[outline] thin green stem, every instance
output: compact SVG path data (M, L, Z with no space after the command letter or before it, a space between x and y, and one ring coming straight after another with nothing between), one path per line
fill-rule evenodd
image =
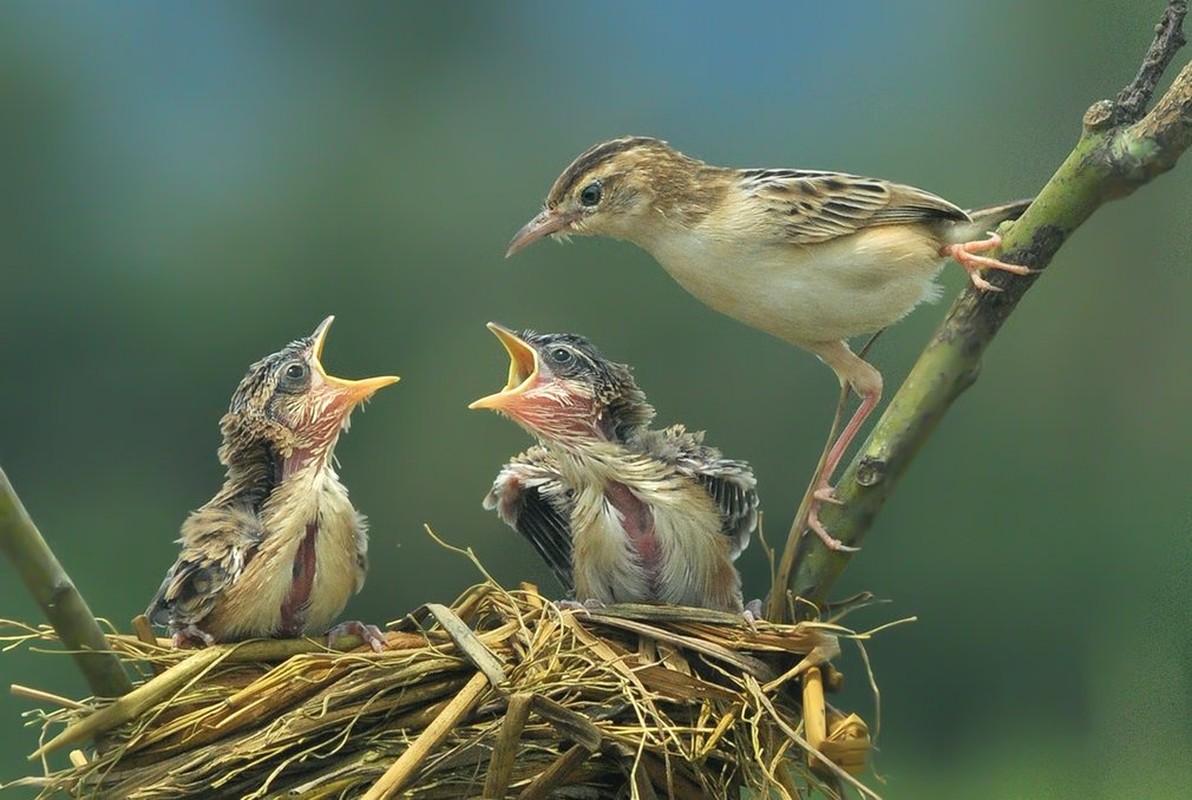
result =
M117 657L109 648L104 634L86 602L55 556L25 509L3 470L0 468L0 546L45 614L65 648L70 652L93 693L103 697L118 697L131 690L132 685Z

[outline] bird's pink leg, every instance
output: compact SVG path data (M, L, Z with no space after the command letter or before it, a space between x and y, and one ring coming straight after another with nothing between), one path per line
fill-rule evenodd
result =
M880 400L880 393L863 396L861 403L831 449L820 473L807 518L807 526L817 534L829 549L846 552L857 552L860 548L845 545L838 539L830 535L819 519L819 507L824 502L840 504L835 495L835 488L830 485L830 479L843 456L865 421L875 408Z
M354 635L359 637L370 646L373 651L379 653L385 649L385 640L384 633L376 626L355 620L338 623L326 632L326 640L329 648L336 639L345 636Z
M974 255L977 253L995 249L1002 245L1002 237L992 231L986 239L948 245L941 249L940 256L953 258L964 269L975 287L985 291L1003 291L1000 287L994 285L980 275L981 268L997 269L1019 275L1028 275L1035 271L1025 266L1009 264L996 259Z
M838 503L831 478L850 445L866 420L880 402L882 391L882 379L878 371L851 351L844 341L817 344L807 347L836 372L842 383L851 387L861 398L861 403L830 449L816 479L806 525L816 533L829 549L845 552L856 552L859 548L848 546L829 534L819 518L819 510L822 503Z
M830 480L848 448L867 418L877 406L881 396L879 391L863 396L861 403L829 452L819 476L819 481L813 494L814 498L820 501L836 504L840 502L835 495L835 489L830 484Z

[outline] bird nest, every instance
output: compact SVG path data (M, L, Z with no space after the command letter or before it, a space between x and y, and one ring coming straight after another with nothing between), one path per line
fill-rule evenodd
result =
M311 640L258 640L197 650L174 650L142 628L140 636L109 634L110 648L142 677L133 691L119 699L74 701L14 686L17 691L61 707L30 713L43 732L38 757L46 774L17 782L51 793L125 798L342 797L493 798L736 797L743 785L763 796L801 797L815 788L837 797L846 783L873 797L856 779L870 745L866 723L825 706L822 692L840 677L826 662L839 653L839 637L856 635L836 625L812 622L748 626L738 617L699 609L621 605L589 612L562 611L528 584L510 592L489 581L468 589L451 607L427 604L390 627L385 651L331 649ZM8 642L53 639L52 629L27 627ZM46 756L53 751L69 751L70 767L51 771Z

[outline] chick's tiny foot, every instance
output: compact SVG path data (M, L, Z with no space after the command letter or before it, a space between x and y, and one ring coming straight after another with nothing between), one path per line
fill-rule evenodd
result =
M193 624L189 624L173 633L172 638L172 644L175 649L182 649L188 645L201 646L211 646L216 643L214 637Z
M842 552L858 552L861 548L846 545L838 539L835 538L830 535L818 517L818 503L813 503L812 507L808 514L807 522L807 526L818 535L822 542L831 550Z
M743 616L747 625L751 628L755 628L756 621L764 621L762 599L755 599L750 601L746 604L743 612Z
M974 286L983 291L1003 291L980 275L981 268L996 269L1018 275L1027 275L1036 271L1024 266L1011 264L992 258L975 255L977 253L998 248L1002 243L1002 236L991 232L987 239L949 245L942 249L941 255L955 259L967 273Z
M561 600L555 601L555 606L561 610L570 610L584 612L586 613L593 609L605 608L605 604L601 601L593 598L590 598L582 602L572 600Z
M352 635L360 637L375 652L379 653L385 651L385 639L384 634L377 626L353 620L340 623L329 629L326 633L326 641L330 648L334 641L340 637Z

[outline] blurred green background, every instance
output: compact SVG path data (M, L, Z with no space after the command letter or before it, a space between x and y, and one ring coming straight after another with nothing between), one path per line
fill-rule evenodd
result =
M178 524L220 485L217 422L247 364L338 314L324 361L347 378L396 371L405 380L378 396L340 444L341 475L372 522L372 574L347 614L370 620L395 619L423 601L449 601L480 576L467 560L432 543L422 524L475 553L507 585L527 578L556 589L528 546L479 505L498 466L529 441L511 422L464 407L502 384L507 361L484 322L586 333L611 357L633 363L661 418L710 430L709 441L756 466L771 542L780 541L821 446L837 391L831 373L810 356L704 309L634 246L600 239L537 245L510 262L501 257L511 234L536 211L555 175L585 146L618 133L654 134L711 163L837 169L910 182L972 206L1034 193L1075 143L1083 110L1133 77L1163 3L1103 0L1079 4L1019 0L996 4L897 3L831 9L825 4L516 4L6 3L0 6L0 462L95 611L124 625L145 606L174 557ZM877 768L886 797L1177 797L1192 788L1191 425L1191 162L1100 212L1066 246L991 349L980 380L946 418L837 587L840 595L869 589L894 603L852 618L859 627L916 614L920 622L884 633L868 647L884 694ZM923 307L880 340L872 356L893 391L948 304ZM78 696L86 690L67 659L18 651L0 656L0 679ZM0 695L0 782L24 774L37 737L20 724L31 703ZM7 564L0 567L0 616L37 622L41 616ZM842 703L874 718L855 649L840 662L851 681ZM750 594L766 591L766 560L756 545L741 560ZM950 298L964 285L954 265L941 276Z

